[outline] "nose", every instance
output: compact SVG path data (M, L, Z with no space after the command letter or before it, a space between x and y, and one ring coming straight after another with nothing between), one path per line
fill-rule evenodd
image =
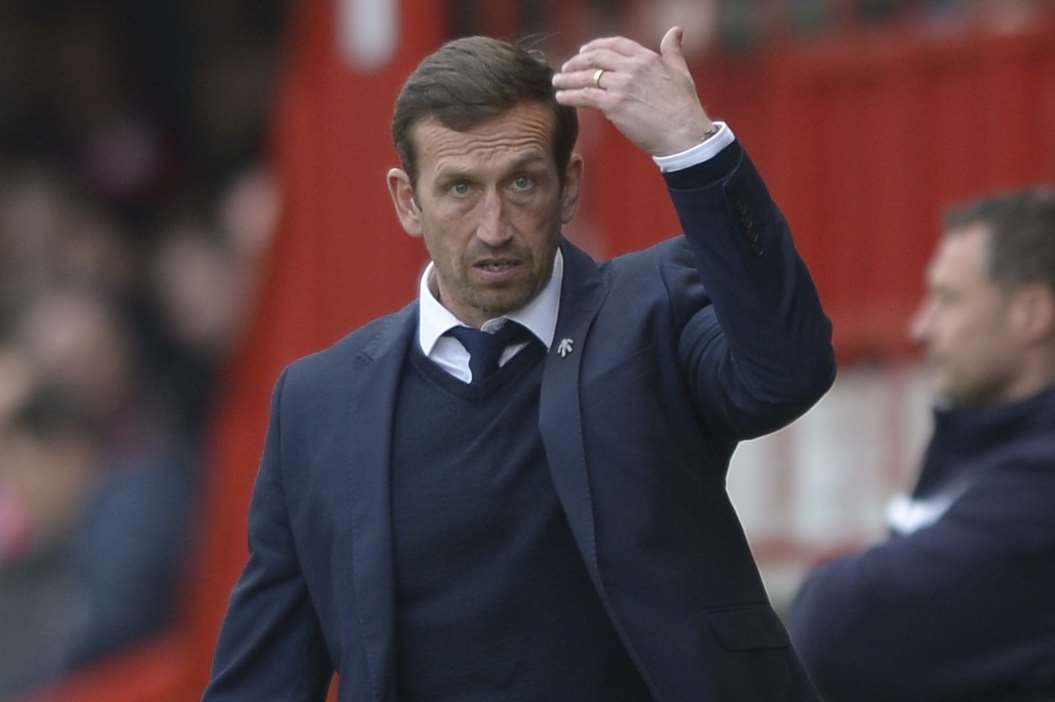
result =
M512 236L512 228L507 219L504 204L498 191L490 190L481 203L480 218L477 225L476 236L482 241L492 247L499 247L508 241Z
M928 336L933 314L933 307L928 301L923 300L910 319L907 332L910 338L917 343L921 343L925 342Z

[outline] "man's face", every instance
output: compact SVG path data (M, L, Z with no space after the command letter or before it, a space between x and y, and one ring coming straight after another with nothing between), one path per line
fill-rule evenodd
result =
M397 168L390 172L387 180L401 224L410 235L422 237L433 262L435 275L430 284L444 306L464 322L477 327L487 320L525 306L545 285L550 277L561 226L572 218L577 202L582 161L574 155L568 167L562 190L552 150L553 119L549 109L539 103L524 102L492 120L463 132L448 129L432 118L416 123L411 133L417 157L418 175L416 186L412 189L407 174Z
M927 362L934 374L934 389L939 400L962 406L987 404L1007 400L1022 353L1010 324L1009 295L988 277L988 234L985 224L974 224L948 233L942 240L930 264L927 275L927 293L911 324L911 335L924 347Z

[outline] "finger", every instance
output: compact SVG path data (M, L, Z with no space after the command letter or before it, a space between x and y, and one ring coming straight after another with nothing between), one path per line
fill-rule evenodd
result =
M608 49L598 49L580 53L565 62L561 68L561 72L571 72L602 68L608 71L624 70L630 67L632 59L624 55Z
M588 42L580 48L580 53L597 49L603 49L610 50L628 57L636 56L645 53L652 53L651 50L634 41L624 37L615 36L595 39Z
M555 74L552 81L555 88L559 90L570 90L584 88L604 88L608 87L615 73L604 69L591 69L582 71L564 72ZM601 77L600 86L595 79L598 70L604 71Z
M555 94L557 102L565 106L591 108L605 113L612 107L612 97L608 91L592 87L587 87L571 90L558 90Z
M688 72L688 65L683 53L682 47L683 31L680 27L674 26L669 29L662 38L660 45L660 54L666 64L684 71Z

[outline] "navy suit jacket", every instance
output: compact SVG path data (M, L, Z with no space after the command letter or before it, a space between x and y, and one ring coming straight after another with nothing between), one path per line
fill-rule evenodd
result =
M829 702L1050 702L1055 696L1055 501L1055 386L1032 397L991 406L936 410L935 423L913 498L943 505L931 522L907 533L898 533L860 553L836 558L818 566L804 582L791 611L792 635L815 682Z
M610 619L656 700L665 702L811 700L816 699L766 595L725 488L725 472L736 441L775 430L803 412L827 389L835 376L829 325L782 217L741 146L735 142L712 160L666 178L686 235L600 265L564 241L565 272L554 344L544 361L539 426L553 481L581 555ZM295 362L282 374L274 393L271 423L250 511L250 558L230 603L205 700L321 700L332 672L339 673L341 701L395 700L393 543L389 488L389 446L398 378L418 323L416 304L366 325L325 351ZM571 339L571 354L556 352L562 339Z

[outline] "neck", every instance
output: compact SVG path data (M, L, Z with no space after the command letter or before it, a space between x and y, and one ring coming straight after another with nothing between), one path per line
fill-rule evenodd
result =
M440 288L437 274L434 267L430 272L427 283L429 290L438 302L449 311L461 322L475 329L480 329L488 317L477 314L466 314L464 310L459 310L451 306L445 299Z

